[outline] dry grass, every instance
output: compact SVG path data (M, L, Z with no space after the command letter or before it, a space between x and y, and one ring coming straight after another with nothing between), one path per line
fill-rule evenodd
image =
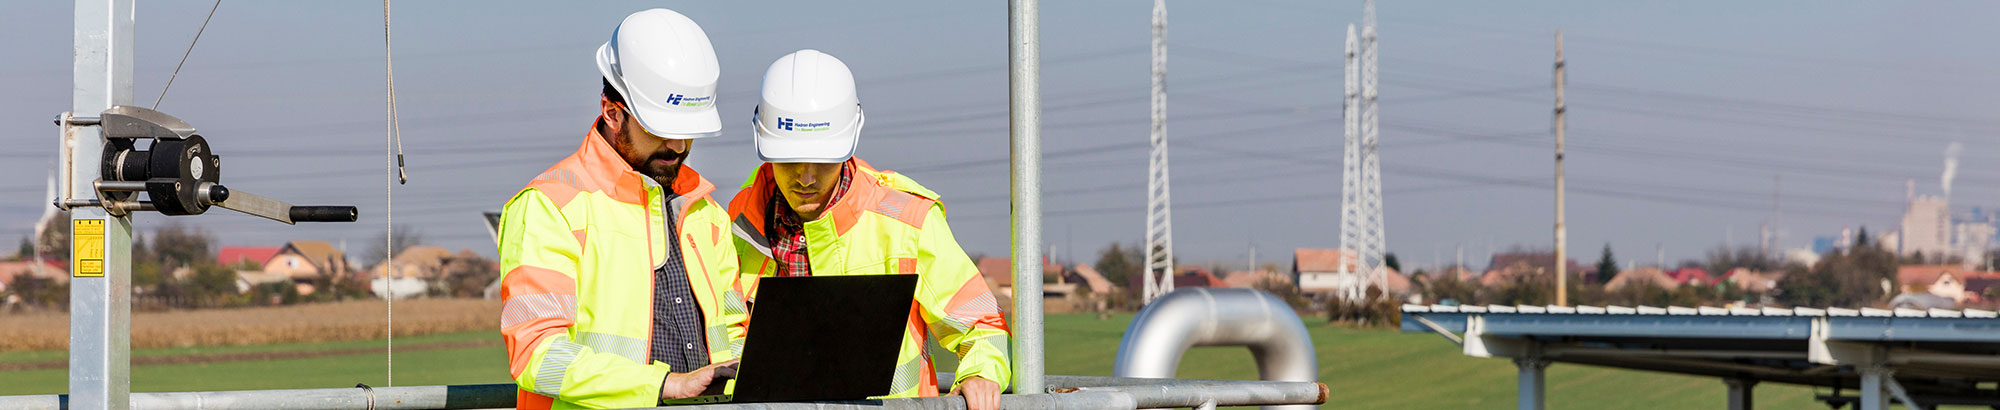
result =
M249 345L379 339L386 334L386 304L381 301L354 301L277 307L133 313L132 348ZM489 329L497 330L500 304L497 300L463 299L424 299L397 302L395 308L395 335L405 336ZM0 351L67 349L69 327L67 314L24 314L20 315L0 315Z

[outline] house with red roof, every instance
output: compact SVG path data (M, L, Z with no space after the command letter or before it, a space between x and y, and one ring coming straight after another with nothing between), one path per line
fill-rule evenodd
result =
M280 251L282 247L231 246L230 246L222 246L218 251L216 262L224 266L237 266L246 263L253 266L262 267Z
M1679 286L1704 286L1716 283L1716 280L1704 269L1697 267L1683 267L1672 271L1667 275Z

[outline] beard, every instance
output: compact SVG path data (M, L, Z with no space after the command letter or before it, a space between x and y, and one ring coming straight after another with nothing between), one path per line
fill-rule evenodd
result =
M664 149L642 160L639 166L634 167L639 172L654 179L664 185L672 185L692 148L687 151L677 153ZM671 165L660 165L663 161Z

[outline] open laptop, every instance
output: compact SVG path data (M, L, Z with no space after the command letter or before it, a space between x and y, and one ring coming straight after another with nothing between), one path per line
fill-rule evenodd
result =
M856 276L770 277L760 278L748 336L734 379L717 379L706 395L669 401L664 404L734 403L860 400L889 393L895 372L896 360L912 304L918 275L860 275ZM727 389L734 394L720 394Z

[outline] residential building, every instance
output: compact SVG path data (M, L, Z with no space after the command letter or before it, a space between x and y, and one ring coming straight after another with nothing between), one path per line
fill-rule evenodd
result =
M1662 269L1648 266L1621 271L1605 285L1605 291L1616 292L1631 287L1647 284L1660 289L1672 289L1680 285L1676 280Z
M286 274L296 281L308 281L318 278L323 274L342 275L354 272L344 252L330 243L323 241L300 240L288 242L263 264L262 272Z
M246 265L262 268L284 247L232 246L224 246L219 248L216 260L217 264L224 266L231 267Z
M1302 294L1314 297L1332 297L1347 285L1362 280L1356 272L1358 264L1354 251L1346 249L1298 248L1295 252L1292 272L1293 282L1297 284Z
M1903 293L1927 293L1950 299L1956 302L1963 302L1983 293L1985 289L1970 290L1968 282L1980 278L1982 285L1986 283L1983 279L2000 278L2000 273L1968 270L1959 265L1903 265L1897 270L1897 279Z

